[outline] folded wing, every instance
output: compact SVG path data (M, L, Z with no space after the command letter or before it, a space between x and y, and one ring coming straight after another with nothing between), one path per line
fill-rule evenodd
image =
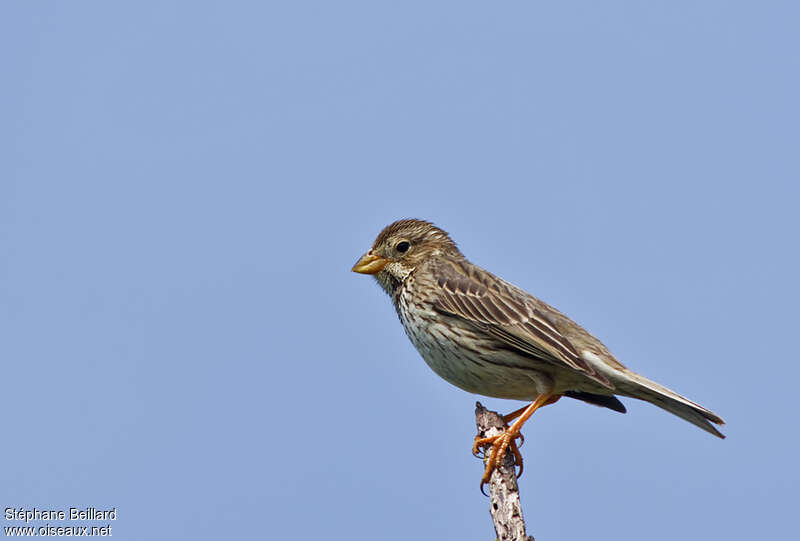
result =
M449 265L437 270L437 294L434 305L437 310L453 317L458 317L483 329L507 345L522 353L555 365L577 371L611 391L615 387L606 377L580 356L571 343L537 307L537 300L523 291L485 271L479 274L472 271L472 265L465 261L455 265Z

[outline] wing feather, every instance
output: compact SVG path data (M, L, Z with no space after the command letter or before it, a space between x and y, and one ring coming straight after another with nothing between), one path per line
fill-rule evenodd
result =
M465 261L455 267L450 265L437 269L437 293L434 305L436 309L451 316L460 318L487 331L504 343L522 353L547 362L577 371L607 388L614 390L613 384L582 357L557 327L539 308L540 301L521 290Z

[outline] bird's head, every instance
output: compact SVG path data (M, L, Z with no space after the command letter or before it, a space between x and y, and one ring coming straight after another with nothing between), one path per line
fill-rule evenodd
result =
M456 245L445 231L426 221L414 219L405 219L394 222L383 229L374 242L372 248L351 268L354 272L373 275L379 283L389 294L393 294L396 290L415 269L428 259L440 255L461 256Z

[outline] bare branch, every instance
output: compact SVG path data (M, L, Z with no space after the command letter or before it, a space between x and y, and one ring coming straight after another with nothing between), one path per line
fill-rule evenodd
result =
M490 487L490 509L498 541L534 541L533 537L527 536L520 501L513 454L507 452L502 461L502 465L492 472L489 483ZM479 437L489 437L502 433L505 428L505 423L501 415L496 412L487 410L480 402L476 402L475 416Z

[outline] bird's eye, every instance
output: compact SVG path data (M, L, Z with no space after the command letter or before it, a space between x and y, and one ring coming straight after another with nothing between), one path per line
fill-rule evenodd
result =
M401 253L405 253L409 248L410 247L410 243L406 241L400 241L396 246L396 250Z

